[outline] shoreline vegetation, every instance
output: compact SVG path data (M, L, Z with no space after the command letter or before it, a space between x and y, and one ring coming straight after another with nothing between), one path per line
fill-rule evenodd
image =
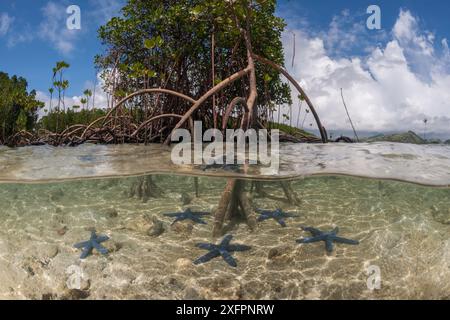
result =
M71 64L60 60L52 70L49 106L36 100L36 91L27 91L27 80L0 72L0 145L15 147L34 145L75 146L84 143L118 144L123 143L169 143L173 129L191 128L193 121L202 120L204 129L281 129L280 141L298 143L353 142L359 140L341 136L334 140L328 135L312 102L300 85L284 68L284 52L280 36L287 26L283 19L275 16L276 0L257 2L248 0L211 2L204 0L193 3L187 0L178 1L162 0L147 2L128 0L122 11L122 17L115 17L98 29L98 36L105 49L94 61L104 84L103 88L108 98L105 106L96 106L94 91L88 89L84 91L79 105L67 106L65 97L71 83L65 78ZM388 141L423 144L442 142L437 140L425 140L412 132L392 135L381 135L364 139L364 141ZM293 108L298 108L298 118L307 119L312 130L314 121L320 137L306 131L283 124L288 120L292 126ZM288 114L276 114L282 104L290 106ZM294 106L292 98L294 88L301 105Z
M407 131L409 132L404 132L389 134L381 134L373 136L368 138L362 139L362 142L389 142L404 143L424 145L425 144L446 144L450 145L450 139L445 141L440 139L425 139L421 137L413 131Z
M38 119L39 110L44 107L42 102L34 101L22 106L12 94L7 106L1 108L8 114L1 121L1 143L12 147L43 144L75 146L85 142L104 143L147 143L156 142L169 144L172 131L181 128L190 128L193 121L201 119L205 129L269 129L279 105L292 105L290 82L297 91L299 99L307 104L305 112L313 116L321 136L319 142L328 142L327 134L311 101L301 87L284 69L284 55L281 37L286 25L283 19L275 16L276 0L257 2L247 0L210 2L205 0L195 2L162 0L147 2L128 0L122 11L122 17L113 18L98 30L98 36L106 50L95 58L95 64L104 83L104 90L108 96L107 106L96 107L92 91L85 91L81 106L65 106L65 97L70 84L65 76L70 66L67 62L59 61L53 69L52 85L49 90L51 101L42 118ZM25 79L20 89L22 96L35 98L35 92L28 93ZM308 134L300 136L302 142L317 142L316 138ZM8 95L10 90L2 90L3 95ZM6 82L12 82L5 73ZM283 75L289 82L281 80Z

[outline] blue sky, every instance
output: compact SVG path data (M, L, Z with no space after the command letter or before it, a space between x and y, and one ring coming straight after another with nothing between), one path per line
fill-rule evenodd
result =
M17 0L13 1L1 0L0 5L0 15L5 13L13 19L7 33L0 37L0 70L23 76L29 81L30 87L42 91L47 91L51 83L51 70L56 61L64 60L70 63L71 67L67 75L71 85L68 95L76 95L86 87L86 81L95 81L95 71L93 63L94 56L102 52L102 48L97 38L97 28L106 22L108 18L119 11L121 1L109 0L57 1L35 0ZM66 8L73 3L81 7L82 29L64 33L66 26Z
M436 131L445 131L445 122L450 119L450 110L443 105L429 114L412 101L417 98L406 93L423 86L425 91L435 82L450 79L446 55L450 56L446 39L450 39L450 2L441 0L377 1L353 0L340 1L334 0L281 0L276 13L287 20L288 26L284 39L287 62L292 58L292 32L296 33L297 45L296 65L288 67L296 78L310 88L312 96L324 112L333 108L331 100L336 98L335 91L318 90L312 84L344 87L349 96L350 104L373 103L372 109L383 106L388 100L391 105L388 113L394 109L401 113L405 121L413 121L415 126L420 126L420 116L436 120ZM0 5L0 71L23 76L27 79L31 88L46 93L51 84L51 69L56 61L64 60L72 64L67 76L71 84L67 96L78 96L86 87L92 87L95 80L94 56L102 52L102 47L97 38L97 28L117 13L125 0L74 0L70 1L26 0L1 0ZM405 65L389 65L389 77L411 78L408 88L397 88L404 96L398 97L389 92L389 81L384 79L380 66L390 62L400 51ZM356 123L368 130L383 130L393 126L389 119L380 119L376 126L369 123L372 112L356 110ZM71 3L81 7L82 29L70 31L65 28L67 15L65 10ZM366 10L370 4L379 4L382 14L382 29L373 31L365 27L367 17ZM384 100L358 95L356 82L359 74L364 74L358 85L365 82L367 91L379 90L379 94L384 95ZM330 126L339 128L341 123L345 126L347 120L330 116ZM430 95L436 95L440 88L436 85ZM420 114L414 119L410 118L414 112ZM312 51L317 53L314 57L310 56ZM347 79L344 84L338 79ZM439 71L434 67L441 64Z

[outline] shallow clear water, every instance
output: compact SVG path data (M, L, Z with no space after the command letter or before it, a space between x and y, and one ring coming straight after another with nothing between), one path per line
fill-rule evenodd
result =
M218 242L212 235L213 216L205 217L206 225L183 222L174 224L164 213L180 211L189 208L198 211L215 212L226 183L225 172L198 177L198 198L195 194L194 171L190 175L152 174L154 195L145 200L130 191L143 177L123 177L65 181L41 181L37 179L31 184L4 178L5 183L0 184L0 298L21 298L156 299L393 299L450 299L450 189L445 187L450 181L443 178L434 186L425 186L439 166L443 169L448 164L444 161L427 172L410 174L425 177L416 184L372 178L357 178L331 174L309 177L298 169L298 177L288 181L301 202L293 204L286 200L279 180L273 179L258 182L264 194L251 187L256 177L247 181L247 191L251 192L254 208L282 210L300 215L286 220L287 227L283 228L273 220L262 221L253 233L244 222L237 220L227 226L227 233L234 235L233 242L251 246L252 250L234 253L239 267L231 268L220 257L196 267L191 262L207 252L194 246L199 242ZM310 236L301 226L315 227L327 231L339 226L339 236L357 240L361 243L356 246L336 244L333 253L327 254L324 243L299 244L294 240ZM104 244L111 252L105 257L96 252L85 260L79 260L80 252L72 245L89 238L91 229L112 238ZM95 166L91 163L98 154L93 153L83 160L88 163L84 169L72 160L59 165L62 173L65 166L73 179L83 170L103 173L108 163L97 159ZM371 265L380 269L381 289L369 290L367 270ZM12 150L8 150L8 157L1 158L0 167L12 166ZM154 222L162 222L163 230L154 234ZM44 172L50 172L39 157ZM36 177L39 173L28 173L28 177ZM13 174L2 171L2 177ZM32 149L34 153L47 151Z

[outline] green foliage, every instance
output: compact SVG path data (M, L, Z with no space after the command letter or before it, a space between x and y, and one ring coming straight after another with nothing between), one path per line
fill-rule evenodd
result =
M425 144L428 142L422 138L414 132L412 131L407 131L409 132L400 133L388 134L386 135L382 134L371 137L363 140L366 142L375 142L384 141L401 143L420 144Z
M45 105L41 102L36 100L36 93L34 90L30 92L27 91L27 82L24 78L15 76L9 77L7 73L0 72L0 140L3 141L8 137L22 130L27 130L29 131L33 129L37 120L37 113L39 109Z
M272 129L277 129L281 131L290 135L298 138L305 137L318 138L313 134L311 133L285 124L281 124L273 122L272 122L270 123L269 124L269 128Z
M99 37L107 48L106 52L96 58L96 64L102 70L110 70L117 65L119 74L116 92L123 95L146 87L166 87L198 98L215 84L247 66L247 52L240 28L246 28L248 19L254 52L283 66L284 60L281 38L285 25L283 20L275 16L276 0L253 1L249 11L249 1L171 0L155 0L149 1L129 0L122 10L123 17L115 17L98 30ZM282 82L278 73L267 67L257 63L258 95L258 104L261 108L276 104L291 103L289 86ZM244 79L233 84L222 93L224 97L232 98L245 95L248 88L248 81ZM212 34L215 40L215 79L212 79L212 62L211 58L212 44ZM108 79L105 73L105 81L108 86ZM172 107L166 103L166 108Z
M97 119L106 115L105 111L100 109L84 110L79 110L80 106L74 106L70 109L65 111L54 111L50 112L39 120L38 125L37 125L39 129L44 129L53 132L61 132L66 128L60 128L58 123L65 123L67 128L77 124L88 125Z

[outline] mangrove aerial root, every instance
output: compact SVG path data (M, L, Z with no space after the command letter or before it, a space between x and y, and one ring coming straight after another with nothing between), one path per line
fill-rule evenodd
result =
M245 191L246 186L246 182L242 180L229 179L223 193L214 217L213 237L218 237L224 235L224 225L225 221L231 221L235 219L244 219L252 232L257 228L257 220L255 211L253 207L251 197L248 192Z
M229 179L226 185L221 198L217 209L214 216L213 237L218 237L222 235L223 226L227 211L231 201L233 192L235 188L236 184L236 179Z
M285 198L275 196L269 193L264 190L264 185L262 181L253 182L252 192L260 198L265 198L281 202L287 202L292 205L297 205L297 206L301 205L301 198L293 189L290 181L284 181L280 182L283 191L285 196Z
M130 188L129 198L136 197L141 200L145 203L151 198L155 198L160 197L162 193L158 186L154 182L151 175L143 177L138 177L135 182L134 181Z
M299 196L293 189L290 180L289 182L285 181L280 182L280 183L283 189L285 195L288 201L291 205L297 205L297 206L301 205L301 200Z
M194 177L194 183L195 195L198 199L199 195L199 182L198 177Z

